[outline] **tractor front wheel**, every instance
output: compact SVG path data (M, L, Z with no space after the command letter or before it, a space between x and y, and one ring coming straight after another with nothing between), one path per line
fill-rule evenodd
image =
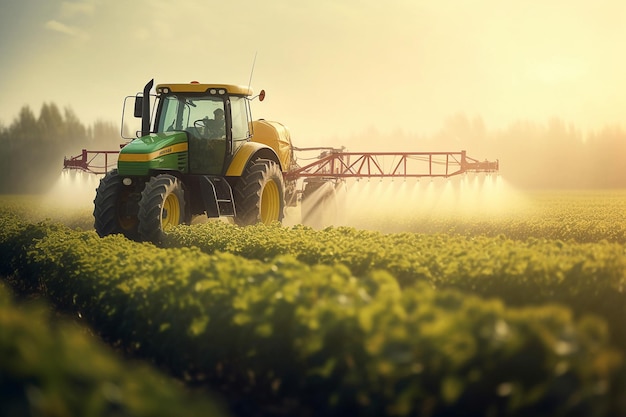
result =
M167 174L163 174L150 178L141 194L139 205L138 222L139 220L138 230L141 240L152 242L156 244L162 243L168 228L184 223L187 219L183 186L180 180L174 176Z
M131 239L137 239L137 232L138 220L136 214L136 207L137 201L132 198L132 190L122 185L122 178L118 175L117 170L112 170L105 175L101 180L96 192L96 196L94 200L94 228L100 237L120 233Z
M270 224L277 221L281 222L284 216L284 185L282 173L278 164L270 160L257 159L248 166L234 188L234 195L236 210L235 223L242 226L258 223Z

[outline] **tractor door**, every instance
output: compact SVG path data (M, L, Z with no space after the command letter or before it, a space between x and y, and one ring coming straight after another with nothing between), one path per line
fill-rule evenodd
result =
M187 108L189 112L187 125L185 129L189 135L189 167L191 173L200 174L210 174L217 175L222 174L226 154L227 142L224 102L220 97L199 97L197 98L188 98L188 104Z
M225 101L222 97L192 95L173 94L162 97L159 121L157 131L185 131L188 137L189 169L192 174L205 174L220 175L223 171L228 142L225 117Z

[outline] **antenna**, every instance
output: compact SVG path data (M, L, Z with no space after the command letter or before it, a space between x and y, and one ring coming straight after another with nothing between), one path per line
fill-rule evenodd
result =
M248 85L248 89L250 89L251 85L251 82L255 65L257 54L256 50L255 52L252 65L249 81Z
M257 52L255 52L251 70L248 88L250 90L252 78L256 60L257 54ZM259 101L263 101L265 97L265 90L261 90L259 94L253 97L247 99L251 101L258 97Z

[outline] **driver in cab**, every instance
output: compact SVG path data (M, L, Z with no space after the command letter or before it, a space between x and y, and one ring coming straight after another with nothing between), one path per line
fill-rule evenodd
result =
M225 128L224 113L223 109L219 108L213 112L214 116L214 119L209 119L207 118L205 122L207 131L206 134L209 139L219 139L223 137L225 133Z

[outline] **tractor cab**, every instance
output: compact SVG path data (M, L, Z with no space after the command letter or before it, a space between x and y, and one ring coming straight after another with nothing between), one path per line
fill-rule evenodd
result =
M142 119L142 130L138 137L123 149L120 155L120 169L124 170L125 162L136 162L137 157L132 155L142 154L144 149L154 152L161 148L164 154L158 155L163 160L175 150L185 150L176 161L172 160L166 166L159 166L157 158L150 158L149 169L153 170L166 169L174 169L187 174L223 175L237 150L251 138L250 125L249 97L252 93L249 88L234 85L214 84L202 84L194 82L187 84L157 84L153 112L150 111L150 101L143 99L149 96L149 89L142 95L135 96L135 109L134 116ZM185 161L180 160L181 155L185 155ZM177 148L170 147L178 144Z
M156 133L178 131L187 133L189 151L189 172L193 174L208 174L219 175L223 173L233 155L250 137L249 125L250 117L247 97L252 94L248 88L238 86L191 83L192 84L170 84L158 85L156 89L159 98L155 123Z

